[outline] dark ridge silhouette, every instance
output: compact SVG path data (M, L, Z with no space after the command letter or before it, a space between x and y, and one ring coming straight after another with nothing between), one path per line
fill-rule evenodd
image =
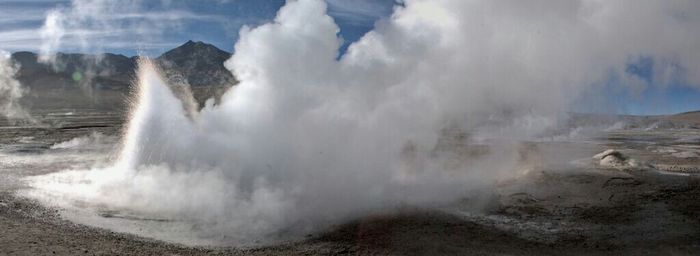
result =
M12 53L12 59L18 67L17 79L25 86L32 88L57 88L75 86L87 87L93 89L126 90L132 82L139 57L128 57L123 55L109 53L99 54L57 53L52 64L40 62L36 53L23 51ZM165 53L155 59L169 80L174 83L186 83L193 87L229 87L236 84L236 79L222 64L232 55L208 43L188 41L184 44Z

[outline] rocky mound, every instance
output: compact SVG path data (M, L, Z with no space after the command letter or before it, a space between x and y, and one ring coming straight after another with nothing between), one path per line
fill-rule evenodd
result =
M617 150L610 149L595 155L592 159L598 160L598 164L602 167L613 168L621 168L638 166L638 164L635 160L628 157Z

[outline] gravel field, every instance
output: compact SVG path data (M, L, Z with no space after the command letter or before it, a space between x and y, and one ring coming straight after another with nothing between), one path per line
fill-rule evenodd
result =
M121 113L84 110L43 113L43 123L38 125L0 124L0 255L327 255L343 254L444 255L632 255L700 255L700 158L695 154L700 152L700 143L692 138L700 138L700 130L626 130L610 132L596 139L583 142L529 142L524 149L524 162L532 163L527 171L516 177L499 181L487 190L465 196L461 201L442 207L429 209L410 207L375 213L328 229L320 234L309 234L304 240L260 247L203 247L164 242L138 232L118 233L102 227L79 224L68 220L65 209L48 207L22 196L27 187L22 178L108 161L115 150L124 118ZM611 167L602 166L589 157L611 147L639 163L633 166ZM81 143L76 138L102 141L99 147L70 150L71 143ZM561 161L546 160L557 151L571 157ZM94 216L107 219L114 216Z

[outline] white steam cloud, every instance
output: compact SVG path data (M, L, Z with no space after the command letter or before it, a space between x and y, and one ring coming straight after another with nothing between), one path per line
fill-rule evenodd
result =
M62 23L63 23L63 16L58 10L53 10L48 13L43 26L40 31L40 33L42 40L42 44L40 47L40 52L39 56L41 61L46 62L53 62L55 59L55 51L59 48L61 40L65 33Z
M15 77L18 69L12 61L10 53L0 50L0 115L1 115L13 122L20 120L30 120L30 115L20 104L20 98L25 94L25 89L21 87L20 82Z
M150 63L141 63L139 76L140 96L131 117L120 158L114 166L105 170L65 172L32 180L35 187L93 203L146 214L198 221L210 224L196 231L202 236L244 240L275 234L312 231L372 211L404 204L424 206L459 199L467 190L484 186L519 169L515 147L517 141L532 138L557 123L580 93L616 75L626 84L634 84L639 79L625 71L626 66L640 56L655 59L654 72L668 75L663 79L677 79L700 85L700 31L700 1L515 1L408 0L348 50L340 60L336 59L341 41L337 38L338 27L326 12L326 4L319 0L289 1L279 12L274 22L254 28L243 27L232 58L225 63L241 82L223 96L220 105L207 105L197 116L189 116ZM441 130L452 127L472 134L467 148L477 143L489 144L488 153L459 158L455 166L453 154L439 150Z

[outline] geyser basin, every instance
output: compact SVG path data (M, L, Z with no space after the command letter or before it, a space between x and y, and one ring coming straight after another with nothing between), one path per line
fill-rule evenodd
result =
M681 66L696 67L698 38L692 37L680 43L667 37L657 37L636 23L634 27L613 18L630 14L659 26L683 8L663 9L649 3L631 11L615 5L586 2L556 5L556 9L567 14L544 13L538 8L507 9L499 2L430 1L410 0L355 44L338 61L338 27L326 13L325 1L316 0L291 1L280 10L274 22L241 30L234 56L225 63L241 82L222 97L220 105L209 104L197 113L183 106L182 95L175 95L148 60L139 65L137 95L117 159L110 167L68 171L29 179L33 197L67 207L80 202L107 218L140 225L153 222L154 233L187 234L190 240L237 245L274 238L296 238L371 212L403 205L428 207L457 200L469 191L516 173L519 155L516 146L520 140L532 138L557 125L572 103L568 101L613 74L630 81L636 77L625 71L630 57L642 54L675 61L659 68ZM460 140L463 154L436 149L445 128L467 132L449 140ZM674 25L693 32L695 23L673 20ZM636 43L619 43L619 34L624 33ZM699 78L690 72L686 78L694 82ZM494 10L486 17L483 10ZM564 22L550 22L557 17Z

